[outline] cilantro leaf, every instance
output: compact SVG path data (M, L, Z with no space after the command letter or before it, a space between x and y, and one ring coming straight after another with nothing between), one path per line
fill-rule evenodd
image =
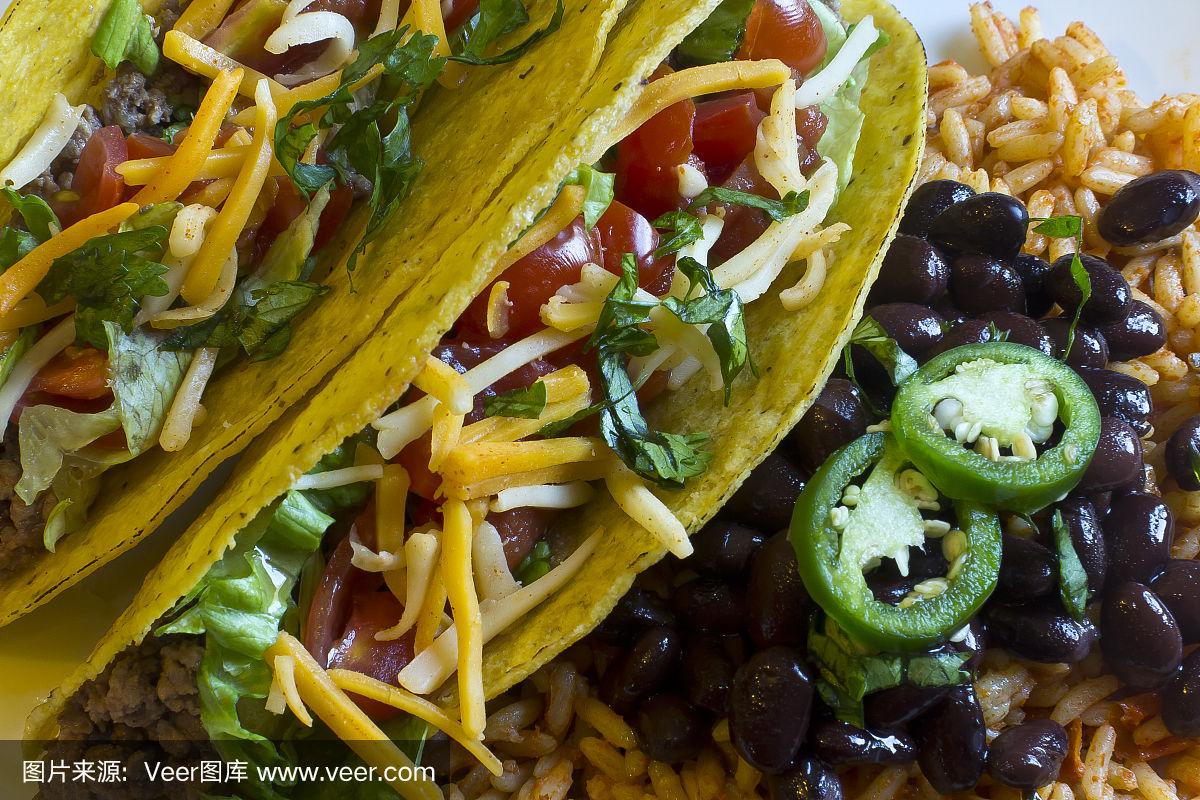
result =
M1089 597L1086 573L1075 549L1070 534L1069 527L1066 523L1061 511L1055 511L1052 520L1053 533L1059 558L1059 575L1060 593L1064 607L1076 621L1082 621Z
M461 28L452 44L452 50L456 53L451 60L471 65L498 65L516 60L540 41L559 29L565 12L563 1L557 0L556 10L545 27L534 32L524 40L508 50L489 57L484 55L487 49L501 37L529 23L529 16L523 0L481 0L479 10Z
M10 187L6 186L0 189L4 196L15 211L21 216L27 230L39 243L44 242L62 230L61 223L54 212L43 198L33 194L23 195Z
M898 386L910 377L919 368L917 362L900 348L897 342L891 338L878 322L870 316L865 316L855 328L845 351L846 368L849 376L854 379L851 355L852 346L859 345L874 357L887 372L894 386Z
M1082 217L1075 215L1062 215L1064 216L1032 219L1039 224L1033 228L1034 232L1053 238L1066 239L1075 239L1076 247L1070 265L1070 274L1081 295L1081 299L1075 310L1068 331L1067 343L1061 358L1065 361L1072 349L1083 308L1090 298L1092 291L1091 281L1079 255L1083 250L1083 235L1084 229Z
M675 297L667 297L662 304L685 324L707 325L706 333L720 361L725 394L725 403L729 402L733 382L747 365L751 365L745 323L743 304L739 295L733 289L720 289L707 266L691 258L680 258L676 266L690 281L688 296L682 301ZM703 289L703 293L693 297L693 292L699 288Z
M746 33L746 25L751 11L755 5L754 0L723 0L702 23L679 44L675 51L675 55L683 66L694 66L728 62L734 60Z
M39 243L36 237L29 232L6 226L0 233L0 269L6 269L14 264L35 248Z
M113 0L92 37L91 52L103 61L109 69L116 69L122 61L129 61L143 74L150 75L157 69L159 52L153 36L150 18L144 13L138 0Z
M147 296L164 296L170 289L161 276L169 269L155 260L161 256L168 231L163 226L150 227L93 238L78 249L55 260L36 290L49 305L71 297L76 299L75 323L77 340L104 349L108 342L103 323L114 322L126 333L132 331L134 317L140 309L140 300Z
M655 258L662 258L677 252L701 239L703 235L703 229L701 221L695 216L683 211L676 210L663 214L652 222L653 227L660 231L670 232L669 236L661 240L659 245L654 252Z
M515 389L509 392L489 397L485 401L485 414L489 417L497 416L530 419L538 419L547 404L547 388L544 381L538 380L528 387Z
M615 174L599 171L588 165L581 165L569 174L562 185L577 185L584 188L585 194L582 210L585 226L589 229L594 228L599 219L613 202L614 196Z
M754 208L764 211L773 221L780 222L788 217L803 211L808 207L810 195L807 189L801 192L790 191L779 201L750 193L722 187L708 187L692 200L688 208L694 210L701 208L713 202L728 203Z
M1060 217L1041 218L1038 225L1033 228L1034 232L1053 238L1069 238L1073 239L1082 235L1082 218L1074 215L1065 215Z

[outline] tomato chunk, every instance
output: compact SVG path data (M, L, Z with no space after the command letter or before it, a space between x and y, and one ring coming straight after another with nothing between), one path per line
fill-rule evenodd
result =
M368 675L389 684L394 684L397 673L413 659L415 629L393 641L377 641L374 634L396 625L403 611L403 606L387 589L356 591L351 600L350 614L340 635L329 651L328 669L345 669ZM351 694L357 704L373 719L384 720L397 716L401 711L387 705Z
M71 223L113 207L122 201L124 189L124 179L115 171L115 167L129 159L125 137L119 126L106 126L95 131L84 146L74 178L72 188L80 197L70 218Z
M733 204L724 204L726 216L721 235L710 252L711 264L718 265L742 251L765 231L770 221L765 212L745 206ZM758 171L751 153L723 183L724 187L776 199L779 195Z
M724 181L747 156L753 152L756 144L758 126L766 114L759 108L754 92L747 91L714 100L704 102L697 105L693 137L696 155L703 159L710 180L716 182Z
M161 138L139 132L135 132L126 137L127 152L129 160L133 160L160 157L172 155L177 150L175 146Z
M604 253L602 265L610 272L620 276L622 258L627 253L631 253L636 257L639 273L639 286L657 296L665 294L669 288L673 272L673 258L657 259L654 254L661 237L647 219L619 201L614 201L596 223Z
M678 167L688 162L694 151L693 126L696 114L696 105L690 98L664 109L620 142L617 148L616 197L623 203L635 209L651 220L668 211L683 208L685 201L679 192ZM660 68L653 77L659 77L668 73L669 69ZM693 166L704 166L694 160Z
M450 7L448 12L444 11L444 24L447 32L452 34L475 14L479 9L479 0L449 0Z
M91 346L81 347L71 346L57 355L39 371L30 384L30 391L83 400L94 400L109 395L107 354Z
M338 185L331 191L329 200L321 214L317 233L314 239L313 252L318 252L328 244L337 234L349 213L354 200L353 192L348 186Z
M510 569L515 569L529 553L535 544L545 537L554 514L543 509L529 508L515 508L504 512L490 512L486 518L497 530L504 548L506 560Z
M739 60L779 59L805 77L824 60L827 48L827 41L822 27L808 0L757 0L747 20L745 34L737 56Z

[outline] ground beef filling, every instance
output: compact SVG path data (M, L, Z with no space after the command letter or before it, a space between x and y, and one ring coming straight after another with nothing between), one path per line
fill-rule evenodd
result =
M33 193L49 201L59 192L72 189L74 174L78 166L83 149L91 135L102 126L96 110L90 105L85 104L83 115L79 124L63 150L43 173L28 184L23 190L27 193Z
M43 536L46 517L58 502L52 490L45 491L32 505L26 505L15 493L15 486L21 474L18 440L11 425L4 439L3 450L0 454L0 580L4 580L27 567L40 555L45 553Z
M120 761L124 766L125 783L47 783L42 786L40 800L88 800L169 798L176 800L199 798L202 790L213 792L214 784L150 783L144 765L192 766L217 757L199 718L197 671L203 652L203 639L195 636L152 637L117 656L101 675L87 683L70 699L59 720L59 738L47 746L45 758L52 763L63 759L68 765L81 761Z

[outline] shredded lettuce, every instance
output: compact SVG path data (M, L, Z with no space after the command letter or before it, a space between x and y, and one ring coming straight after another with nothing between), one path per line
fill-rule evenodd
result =
M308 206L274 241L264 257L261 266L238 288L248 297L253 291L265 288L278 281L294 281L306 279L305 266L311 253L320 224L320 218L329 201L330 193L327 184L316 192Z
M865 119L860 106L861 94L868 78L870 55L880 46L886 43L886 34L881 31L880 42L873 46L852 72L850 78L829 101L820 105L828 121L826 129L816 148L819 153L832 161L838 168L838 193L847 186L852 176L854 157ZM836 13L824 3L817 0L810 0L810 5L821 23L827 39L827 50L825 58L817 70L823 69L833 58L845 43L849 32Z
M615 175L599 171L586 164L578 166L564 181L564 185L579 185L586 191L582 209L586 227L592 229L614 200Z
M17 337L0 355L0 388L4 385L15 366L33 344L37 337L36 325L22 329Z

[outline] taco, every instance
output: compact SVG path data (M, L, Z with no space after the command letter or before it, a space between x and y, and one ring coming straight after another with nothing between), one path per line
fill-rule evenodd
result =
M16 2L0 26L0 103L6 123L0 134L0 206L6 225L0 232L0 417L4 442L0 460L4 521L0 528L0 625L6 624L132 546L178 506L223 459L238 452L366 338L395 300L467 225L486 197L541 135L539 121L579 94L599 49L581 46L556 87L525 105L531 132L485 166L454 174L445 164L465 147L438 126L414 135L409 119L425 94L438 94L423 107L457 103L502 71L528 72L539 64L526 54L559 26L562 4L465 0L441 6L424 0L405 8L395 0L195 0L188 4L136 0ZM471 187L456 218L436 206L404 206L415 185L441 194L440 180ZM361 254L388 226L412 223L420 233L399 250Z
M179 540L84 666L32 716L26 733L53 758L76 757L115 735L166 758L186 761L208 751L259 764L287 764L303 741L332 735L346 744L321 749L326 760L358 758L395 776L413 763L396 742L415 740L413 721L439 729L499 775L500 761L481 746L484 701L532 672L602 619L640 571L668 552L689 553L688 533L706 520L803 413L846 344L920 161L926 80L922 47L908 23L879 0L845 2L846 23L826 5L800 0L787 6L762 0L743 7L660 0L634 4L617 19L587 93L555 119L542 146L523 161L465 235L396 306L371 338L310 397L255 443L209 511ZM595 4L565 19L561 36L615 13L615 7ZM436 785L421 780L392 784L405 797L435 797ZM258 782L252 790L266 796L292 790ZM164 740L163 730L179 732L186 749ZM386 232L381 248L403 236Z

